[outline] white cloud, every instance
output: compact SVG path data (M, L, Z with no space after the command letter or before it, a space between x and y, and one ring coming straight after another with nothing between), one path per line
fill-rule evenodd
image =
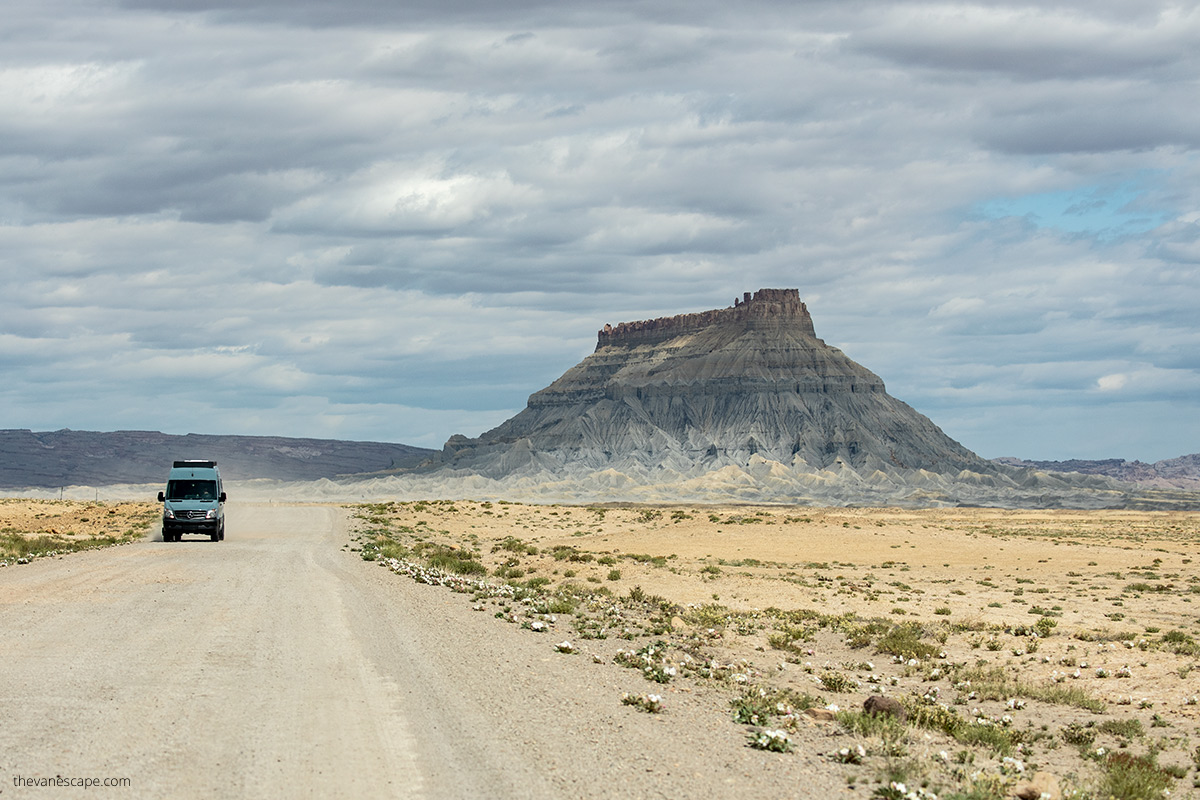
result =
M1104 419L1104 426L1047 426L1025 444L1081 455L1158 458L1187 439L1166 433L1200 402L1195 309L1200 302L1196 85L1200 72L1200 12L1169 3L797 3L601 5L574 2L345 4L254 2L132 0L108 7L65 0L12 10L1 67L0 184L0 361L6 370L0 412L7 426L194 429L385 438L435 445L452 432L479 433L589 352L601 324L713 308L760 286L796 286L810 302L818 334L885 378L890 389L983 452L1033 429L1023 409L1043 407L1048 418ZM1034 219L1024 212L1081 196L1135 221L1104 237ZM1161 422L1129 420L1148 444L1140 451L1110 423L1158 405ZM189 371L205 380L207 392L185 395L178 383Z

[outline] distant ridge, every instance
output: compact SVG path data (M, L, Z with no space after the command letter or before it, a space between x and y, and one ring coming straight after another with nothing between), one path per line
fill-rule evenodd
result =
M1158 461L1150 464L1139 461L1129 461L1122 459L1046 461L1025 460L1009 457L993 459L996 463L1009 466L1029 468L1058 473L1076 473L1088 475L1100 475L1145 487L1164 489L1173 488L1189 490L1200 490L1200 454L1193 454Z
M0 488L56 488L68 486L102 486L127 483L154 483L164 479L172 459L209 458L218 460L225 480L268 479L291 481L306 481L401 468L414 465L436 451L400 444L260 436L228 436L199 434L173 435L150 431L89 432L66 429L52 432L7 429L0 431Z

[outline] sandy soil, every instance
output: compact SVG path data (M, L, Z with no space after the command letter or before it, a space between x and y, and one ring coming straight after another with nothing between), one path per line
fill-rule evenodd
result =
M65 501L16 498L0 498L0 530L20 531L24 534L43 534L82 538L94 538L120 534L134 527L141 528L159 514L161 507L158 503Z
M828 726L825 752L865 745L863 764L827 766L866 797L897 776L945 791L1013 790L1037 770L1054 775L1063 789L1108 791L1111 752L1153 757L1175 796L1188 796L1200 786L1200 649L1195 638L1200 629L1200 516L1190 512L824 509L778 507L576 507L442 501L364 505L359 512L367 557L400 554L402 563L428 563L437 543L479 560L491 575L485 581L531 586L542 596L576 598L598 591L610 601L577 602L572 613L547 614L544 609L474 592L479 606L525 628L538 621L602 660L650 663L618 654L662 642L652 661L679 670L665 686L720 685L735 705L748 689L787 703L858 709L872 693L942 708L969 722L983 719L1008 732L988 746L966 746L971 736L911 726L903 745L848 733L853 719ZM918 661L889 652L880 642L886 629L905 626L934 651ZM812 732L794 713L761 714L758 727L790 727L798 747L813 747ZM697 663L728 665L713 678L702 677ZM745 736L743 727L729 724L729 737Z
M0 498L0 565L16 562L31 556L61 553L128 542L142 538L146 525L159 520L160 506L154 503L82 501L14 498Z

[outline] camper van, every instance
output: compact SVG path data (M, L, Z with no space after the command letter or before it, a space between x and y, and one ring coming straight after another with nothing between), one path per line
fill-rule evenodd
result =
M179 542L183 533L208 535L214 542L223 540L225 535L224 505L226 496L216 462L208 460L184 460L174 462L168 477L166 491L158 493L158 500L163 503L162 537L164 542Z

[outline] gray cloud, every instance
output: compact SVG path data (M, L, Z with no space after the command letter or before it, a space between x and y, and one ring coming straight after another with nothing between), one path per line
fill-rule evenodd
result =
M452 432L478 433L523 406L525 398L591 351L600 325L726 305L743 292L766 286L798 286L814 313L818 334L883 376L889 388L984 455L1165 457L1195 451L1197 308L1200 286L1194 86L1200 69L1200 14L1167 4L849 3L433 3L131 2L103 8L67 1L14 9L0 28L0 273L7 289L0 301L0 422L8 426L331 435L437 445ZM1071 199L1055 214L994 212L1061 195Z

